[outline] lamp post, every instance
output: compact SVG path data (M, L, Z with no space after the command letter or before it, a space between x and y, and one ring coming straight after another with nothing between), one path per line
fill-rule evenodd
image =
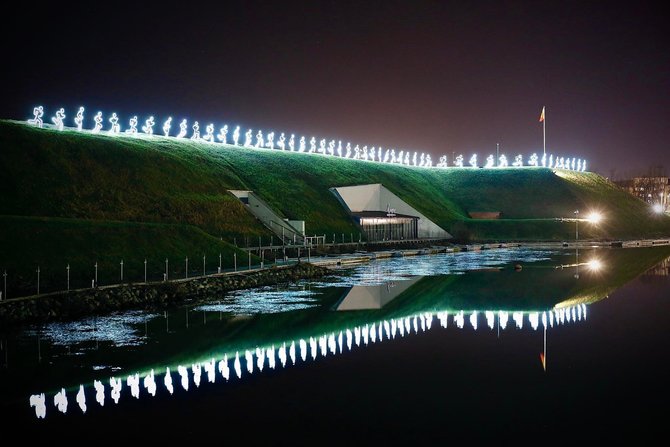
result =
M94 282L94 286L96 286L97 288L98 282L98 266L97 261L94 265L95 271Z
M70 267L68 263L66 268L67 274L67 290L69 293L70 287Z
M120 276L121 284L123 281L123 265L124 263L123 258L120 263Z
M165 281L169 280L168 279L168 258L166 258L165 261L165 272L164 277L165 275Z
M579 269L578 271L579 263L578 243L579 231L578 233L579 214L579 210L575 210L574 212L575 216L575 221L576 225L575 236L576 243L575 247L576 251L576 271L574 276L576 280L577 279L579 278Z
M221 273L222 269L222 255L220 252L219 256L219 260L218 273Z
M144 263L144 282L146 285L147 281L147 261L145 258Z
M206 276L206 256L207 255L203 254L203 276Z
M188 276L188 257L186 257L185 260L185 277L187 280Z
M40 295L40 268L41 267L37 266L37 271L36 269L37 275L37 295Z

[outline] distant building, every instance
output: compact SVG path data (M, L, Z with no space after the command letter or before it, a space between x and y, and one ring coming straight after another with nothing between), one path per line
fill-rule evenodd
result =
M661 206L664 212L669 212L668 206L670 199L670 178L662 176L656 176L652 177L635 177L631 179L613 182L628 191L628 192L653 206L657 204Z

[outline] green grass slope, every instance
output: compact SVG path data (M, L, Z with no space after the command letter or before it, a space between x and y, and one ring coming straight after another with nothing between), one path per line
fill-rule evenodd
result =
M581 237L617 238L670 236L670 218L650 216L647 206L596 174L563 172L540 168L525 168L496 170L466 169L430 170L270 150L255 150L156 137L149 139L38 129L22 123L0 121L0 163L3 179L0 185L0 214L188 224L230 242L234 237L267 235L266 230L246 212L241 203L227 193L228 189L252 189L286 218L306 220L307 234L325 234L359 232L328 188L335 186L381 183L442 227L458 236L479 239L570 239L574 237L574 223L555 221L561 217L571 217L574 210L600 209L607 218L598 228L580 224ZM470 211L502 211L504 220L478 221L467 218Z

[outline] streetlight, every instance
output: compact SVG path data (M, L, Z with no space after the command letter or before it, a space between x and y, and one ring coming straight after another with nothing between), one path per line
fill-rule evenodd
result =
M95 270L94 285L95 286L99 285L98 284L98 266L97 261L94 265Z
M206 276L206 256L207 255L203 254L203 276Z
M69 293L70 287L70 267L68 262L66 269L67 273L67 290Z
M165 281L168 281L168 258L166 258L165 261L165 272L164 277L165 275Z
M657 214L659 214L663 213L663 206L659 203L655 203L652 207L653 212Z
M187 280L188 276L188 257L186 257L185 260L185 277Z
M37 268L36 273L37 271L37 295L40 295L40 268L38 264Z
M123 265L124 263L123 258L120 263L120 276L121 284L123 281Z
M144 263L144 282L146 285L147 281L147 261L145 258Z

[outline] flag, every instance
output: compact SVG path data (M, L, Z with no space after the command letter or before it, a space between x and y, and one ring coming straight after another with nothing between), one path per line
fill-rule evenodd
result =
M545 119L545 107L543 106L539 120L539 122L543 122Z
M540 353L540 358L543 368L544 371L546 371L546 358L544 354L542 353Z

